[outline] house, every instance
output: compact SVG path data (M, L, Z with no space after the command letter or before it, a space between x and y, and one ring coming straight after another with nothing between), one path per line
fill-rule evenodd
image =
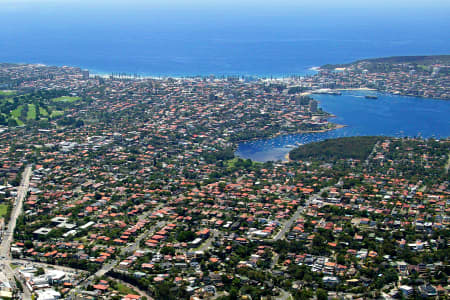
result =
M337 277L333 276L324 276L323 279L322 278L324 284L328 286L333 286L339 283L339 279Z
M437 289L431 285L429 284L423 284L425 285L420 285L419 288L420 295L423 297L433 297L437 296Z
M130 294L126 295L126 296L121 299L123 300L140 300L141 298L141 296L132 294Z
M37 300L56 300L61 298L61 294L53 289L44 289L42 290L37 290L36 292L37 296Z
M414 289L414 288L409 286L403 285L399 287L399 290L402 292L403 296L408 297L412 295L413 295Z

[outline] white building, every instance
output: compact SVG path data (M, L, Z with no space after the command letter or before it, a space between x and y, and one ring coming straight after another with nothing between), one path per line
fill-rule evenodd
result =
M44 290L40 290L36 291L37 296L37 300L56 300L61 298L61 294L58 292L52 289L42 289Z

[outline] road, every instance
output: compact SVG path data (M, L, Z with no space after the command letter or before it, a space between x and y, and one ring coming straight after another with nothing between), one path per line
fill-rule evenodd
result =
M2 266L1 271L3 274L9 281L12 287L16 287L15 279L14 278L15 274L14 270L10 267L11 259L10 247L13 240L14 232L16 226L17 220L22 211L23 203L28 191L30 178L32 173L32 166L28 165L24 170L22 174L22 180L20 186L18 187L17 198L12 210L6 233L4 231L3 239L0 245L0 265ZM23 282L22 283L24 294L20 296L23 299L31 299L31 295Z
M72 273L78 275L85 274L89 273L88 272L84 270L76 269L64 266L55 265L27 260L21 259L13 259L12 262L18 264L27 265L31 265L39 267L48 268L52 268L54 269L63 271L67 273ZM150 295L144 291L143 291L132 285L116 278L110 277L106 277L109 279L120 282L121 283L136 291L139 295L147 297L150 300L152 299ZM114 261L107 265L109 269L109 265L116 266L117 262L118 261ZM97 276L102 276L105 274L97 274L98 272L94 275Z
M211 245L215 238L216 237L218 236L218 230L216 229L212 229L212 233L210 237L203 243L202 244L197 250L198 251L205 251L211 248Z
M290 219L283 224L281 230L276 234L272 240L272 241L276 241L282 239L286 238L285 237L286 232L290 229L292 225L300 216L303 212L306 206L307 208L313 200L317 199L317 198L322 192L327 191L328 191L330 187L328 186L323 188L319 191L319 192L310 196L306 201L304 206L299 206L296 212L292 215Z
M169 223L169 221L159 221L149 229L144 232L137 237L134 242L127 246L123 248L121 252L124 254L132 253L140 249L140 242L147 237L153 234L162 227L163 227ZM101 277L113 269L117 267L121 260L114 260L108 263L107 263L100 269L96 272L88 277L79 284L77 288L72 291L72 295L80 291L81 288L87 288L87 286L91 284L95 277ZM139 218L139 220L143 220L153 213L162 208L164 204L160 204L153 209L143 214ZM126 282L126 285L133 289L137 291L142 295L147 297L148 299L152 298L144 291L140 290L136 287ZM121 280L114 278L110 277L109 278L119 281ZM125 284L122 280L121 282Z
M141 297L145 297L149 300L153 300L153 299L148 293L137 288L136 286L132 285L131 284L113 277L107 277L122 284L130 288L138 293Z
M23 202L28 192L29 182L32 172L31 173L32 167L28 165L23 172L21 184L18 188L17 198L11 213L11 215L7 230L3 237L2 243L0 245L0 256L5 257L10 257L10 245L13 239L14 231L16 225L17 219L20 214L22 210Z
M448 155L449 157L445 167L446 173L447 174L448 174L450 166L450 154Z
M135 251L140 249L140 242L144 239L155 233L155 231L156 231L165 226L170 222L167 221L158 221L157 223L148 230L147 230L138 236L132 244L122 248L122 253L134 253Z
M25 168L22 177L22 181L18 189L17 198L12 211L10 220L7 231L5 231L3 239L0 245L0 269L2 273L9 280L12 287L16 287L14 276L19 280L21 279L16 272L10 266L11 262L25 264L29 263L44 267L50 267L68 272L74 272L78 274L85 272L85 271L62 266L41 263L24 260L12 260L11 258L10 247L13 240L14 231L16 226L17 220L22 211L23 203L28 191L29 183L32 173L32 166L30 165ZM166 224L168 221L160 221L138 237L134 243L123 249L127 252L133 252L139 248L139 244L141 240ZM86 287L95 276L101 277L117 266L119 262L118 260L114 260L104 265L100 270L99 270L81 282L78 288L82 286ZM24 282L21 282L24 290L24 294L20 295L20 299L32 299L30 291L26 287ZM152 299L147 293L127 283L123 282L122 283L139 292L140 296L145 296L149 299ZM144 219L149 215L163 206L163 204L160 204L152 210L147 212L139 217L140 220Z
M140 235L136 239L132 244L122 248L122 253L132 253L140 248L140 241L146 237L152 234L160 228L166 225L169 221L159 221L151 228ZM85 281L83 285L87 286L90 281L95 277L100 277L104 275L110 271L114 268L117 267L120 261L118 260L114 260L104 265L95 273L88 277ZM160 208L155 208L154 212L155 211Z
M380 143L379 141L375 143L371 152L366 159L364 163L365 166L368 166L370 161L375 155L377 153L377 149Z
M50 268L63 271L69 273L83 274L87 273L87 271L64 266L56 265L40 262L24 259L12 259L11 262L16 264L25 265L31 265L44 268Z

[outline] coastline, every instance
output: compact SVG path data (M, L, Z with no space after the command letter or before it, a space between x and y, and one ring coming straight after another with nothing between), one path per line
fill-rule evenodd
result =
M338 124L332 123L328 123L335 125L331 128L327 128L318 130L300 130L296 132L292 133L288 133L291 134L300 134L313 133L317 133L326 132L330 131L347 127L349 125ZM279 134L275 136L286 135L284 134ZM330 116L330 118L335 117L337 117L333 115Z
M337 124L331 123L334 124L334 127L329 129L325 129L317 131L304 131L299 133L312 133L321 132L325 132L333 130L347 127L349 125ZM289 155L291 151L289 151L284 157L284 162L289 162L291 161Z
M336 89L334 90L341 91L377 91L379 90L365 87L360 87L362 88L342 88Z
M257 140L270 139L275 138L281 136L291 135L298 134L319 133L327 132L330 131L347 127L348 125L329 123L335 125L331 128L327 128L318 130L300 130L292 132L285 132L277 133L270 135L266 137L257 137L249 139L232 141L232 142L237 144L244 143ZM331 118L331 117L335 117L333 114L332 116L328 116Z

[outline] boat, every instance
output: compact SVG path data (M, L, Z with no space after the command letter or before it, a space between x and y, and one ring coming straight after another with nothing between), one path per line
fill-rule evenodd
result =
M368 99L378 99L378 97L373 95L366 95L365 98Z

